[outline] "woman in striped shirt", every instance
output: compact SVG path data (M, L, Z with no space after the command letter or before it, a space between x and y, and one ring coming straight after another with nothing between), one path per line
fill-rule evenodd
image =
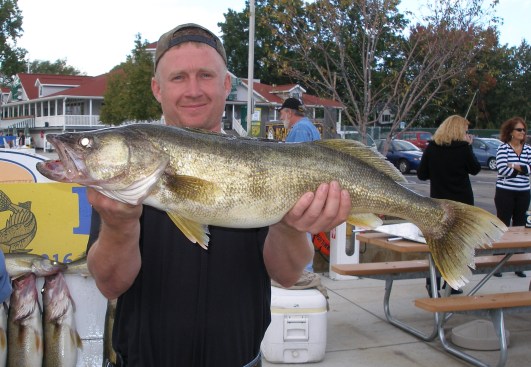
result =
M525 225L526 218L526 211L528 210L531 196L530 191L530 181L529 176L531 164L531 147L525 143L527 128L525 121L520 117L514 117L502 123L500 134L500 138L503 143L498 148L496 158L497 169L498 173L497 178L495 195L494 199L498 218L502 220L506 225L521 226ZM521 272L515 272L519 277L526 277L525 273ZM498 272L497 276L502 276Z

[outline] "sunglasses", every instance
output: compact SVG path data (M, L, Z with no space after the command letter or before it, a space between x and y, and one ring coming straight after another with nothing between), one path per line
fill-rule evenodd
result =
M512 130L515 130L513 131L523 132L526 130L523 128L516 128Z

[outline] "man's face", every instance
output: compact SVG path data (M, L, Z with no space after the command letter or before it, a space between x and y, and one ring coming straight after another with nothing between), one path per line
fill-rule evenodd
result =
M225 106L225 102L231 87L230 78L223 60L216 50L208 45L193 43L186 43L170 49L163 55L158 64L156 74L152 81L152 90L155 97L161 104L166 123L174 126L199 128L214 131L220 131L222 114Z
M288 129L290 127L291 111L289 108L282 108L284 109L280 110L280 119L282 122L284 126L284 128Z

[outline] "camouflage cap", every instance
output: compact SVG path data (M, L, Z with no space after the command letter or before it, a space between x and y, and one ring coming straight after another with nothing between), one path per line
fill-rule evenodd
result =
M227 66L227 59L225 50L219 38L207 29L199 25L192 23L185 24L180 25L165 33L161 36L157 44L155 59L155 71L161 58L167 50L173 47L186 42L197 42L206 44L213 47L220 55Z

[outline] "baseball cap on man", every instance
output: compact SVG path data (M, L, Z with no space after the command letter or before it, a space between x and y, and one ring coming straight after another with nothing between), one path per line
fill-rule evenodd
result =
M300 112L304 112L304 108L303 105L299 99L293 98L287 98L283 103L281 107L277 109L279 110L279 111L285 108L294 109L292 110L297 110Z
M216 50L220 55L227 66L227 59L225 50L219 38L207 29L199 25L192 23L188 23L186 24L180 25L163 34L158 41L155 56L155 71L159 61L166 51L173 47L186 42L195 42L207 44Z

